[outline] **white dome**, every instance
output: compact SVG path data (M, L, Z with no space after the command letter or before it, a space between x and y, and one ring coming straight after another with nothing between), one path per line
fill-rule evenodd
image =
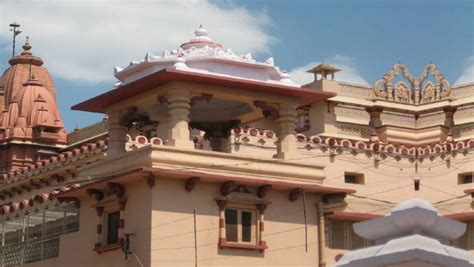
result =
M405 210L416 207L432 211L437 212L437 211L432 204L427 201L418 198L414 198L403 202L399 204L391 210L391 212L402 211L400 210Z

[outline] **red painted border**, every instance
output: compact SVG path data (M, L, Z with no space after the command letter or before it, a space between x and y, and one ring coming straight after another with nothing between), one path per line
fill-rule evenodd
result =
M114 243L116 244L112 244L104 246L95 247L94 250L95 251L100 254L101 253L110 251L120 249L121 247L119 243Z
M259 245L253 244L244 244L236 243L220 242L219 244L219 248L223 249L228 248L226 249L231 249L250 250L257 250L262 252L268 248L268 247L264 241L261 241Z

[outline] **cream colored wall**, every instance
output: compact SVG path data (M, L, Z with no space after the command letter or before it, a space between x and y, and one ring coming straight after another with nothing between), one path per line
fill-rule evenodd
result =
M95 209L91 207L95 202L92 197L82 199L80 211L80 231L60 236L60 246L59 257L27 264L23 265L30 267L89 267L95 266L99 267L132 267L139 266L131 255L128 260L124 260L124 253L119 249L98 254L93 249L97 239L96 229L97 229L98 218ZM150 226L151 216L150 212L151 206L151 194L150 189L144 181L141 183L128 184L126 188L127 204L125 211L125 232L136 234L132 239L132 245L137 255L141 260L145 266L150 266Z
M316 196L307 195L308 218L308 253L305 252L305 243L303 209L301 198L293 203L288 200L288 192L271 190L265 199L272 202L265 211L265 227L264 238L269 248L264 252L229 249L222 250L218 248L219 210L215 200L219 193L219 185L201 182L192 192L187 192L184 188L184 181L165 179L158 179L156 185L153 189L153 201L151 258L152 266L194 266L193 208L197 211L197 218L198 266L316 266L318 260L317 251L317 234L315 204L317 200ZM250 188L253 192L256 188Z

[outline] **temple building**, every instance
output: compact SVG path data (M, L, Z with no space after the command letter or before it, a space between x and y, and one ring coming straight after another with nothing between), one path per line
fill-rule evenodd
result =
M147 52L143 59L115 68L116 83L104 93L72 106L73 110L104 114L104 119L92 125L66 133L56 100L56 87L41 58L34 56L27 40L20 55L9 60L10 66L0 78L0 197L0 266L317 266L468 266L474 262L474 83L452 86L432 62L414 76L402 63L396 64L371 87L337 81L339 69L328 64L321 64L309 70L316 78L309 84L299 85L270 58L263 62L257 61L251 54L239 55L213 39L204 27L199 27L192 38L175 49L157 55ZM399 248L411 240L416 240L409 249ZM393 261L398 254L404 261Z

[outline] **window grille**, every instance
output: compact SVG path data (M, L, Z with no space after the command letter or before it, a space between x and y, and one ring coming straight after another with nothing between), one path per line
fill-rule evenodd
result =
M457 239L452 241L451 243L453 246L461 248L467 250L474 250L474 221L472 220L470 221L466 221L466 231L462 236Z
M350 221L338 220L334 220L328 219L329 232L329 238L328 243L330 248L337 249L350 250L357 249L373 245L373 241L365 239L357 235L353 230L353 226L354 222Z

